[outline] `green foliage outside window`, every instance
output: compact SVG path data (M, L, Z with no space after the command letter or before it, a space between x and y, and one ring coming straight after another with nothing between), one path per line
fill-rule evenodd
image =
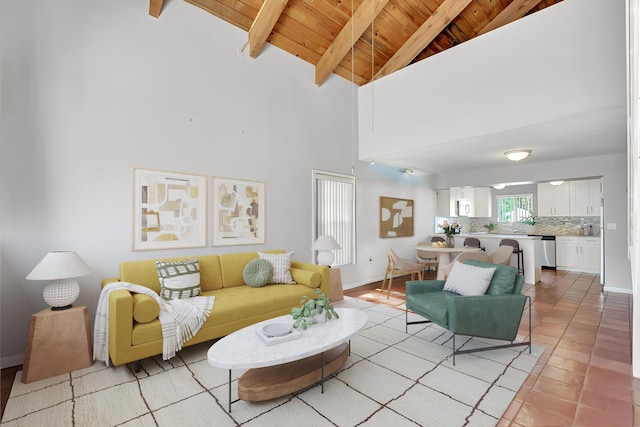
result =
M511 223L520 222L533 215L533 194L525 194L523 195L512 195L498 196L497 200L498 222L507 223Z

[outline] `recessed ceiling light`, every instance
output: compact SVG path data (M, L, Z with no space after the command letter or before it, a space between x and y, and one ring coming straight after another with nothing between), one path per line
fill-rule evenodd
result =
M528 157L532 151L533 150L525 149L518 149L516 150L511 150L504 153L509 160L515 161L519 161L524 159Z
M549 183L554 186L558 186L564 183L564 181L563 180L560 180L556 181L550 181Z
M408 168L404 170L405 173L409 175L413 175L415 173L414 169L410 168Z
M501 184L497 184L493 185L494 188L500 190L505 188L506 186L506 184L504 183L499 183Z

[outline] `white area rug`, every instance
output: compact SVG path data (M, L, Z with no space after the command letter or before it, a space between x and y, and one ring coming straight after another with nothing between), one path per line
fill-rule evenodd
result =
M96 363L90 368L27 384L21 384L21 371L17 374L2 421L3 426L277 426L447 426L495 426L545 349L534 345L530 356L526 346L456 356L456 366L451 361L451 334L435 325L409 325L409 334L405 333L405 312L388 307L348 298L336 306L361 309L368 315L369 323L351 342L351 355L341 371L326 381L324 395L319 385L289 396L267 402L255 403L240 401L232 405L232 414L228 413L228 370L213 368L205 360L210 343L185 348L169 362L162 361L160 357L143 360L143 371L134 374L133 365L107 368L103 363ZM477 341L457 337L457 344L467 347L477 345ZM237 378L244 372L233 371L233 392L237 390Z

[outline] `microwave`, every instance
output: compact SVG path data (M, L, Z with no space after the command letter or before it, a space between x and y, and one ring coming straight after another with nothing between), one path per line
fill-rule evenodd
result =
M472 207L471 202L468 200L460 199L456 201L456 215L459 216L469 216L471 215Z

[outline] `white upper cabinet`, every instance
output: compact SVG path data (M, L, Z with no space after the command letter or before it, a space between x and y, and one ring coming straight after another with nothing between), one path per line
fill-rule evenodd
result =
M490 187L475 187L475 217L492 217L492 193Z
M437 203L437 216L443 216L447 217L452 215L450 199L450 189L444 189L436 191Z
M571 216L600 216L601 212L600 211L602 190L601 189L602 185L600 178L596 179L570 181L570 198Z
M537 187L538 191L538 207L537 216L571 216L570 189L569 182L565 182L556 186L546 183L539 183Z

